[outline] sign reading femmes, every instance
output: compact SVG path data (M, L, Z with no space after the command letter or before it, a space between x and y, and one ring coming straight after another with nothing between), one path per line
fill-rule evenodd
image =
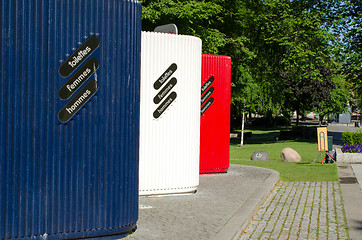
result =
M175 91L174 91L170 93L170 92L174 87L177 83L177 79L175 77L171 78L171 77L177 69L177 65L173 62L168 68L155 82L153 86L154 86L155 91L156 90L160 89L165 83L165 85L157 94L154 98L153 101L154 103L159 105L157 109L154 111L153 116L155 119L159 118L172 103L177 97L177 95ZM165 99L162 103L160 102L164 99Z
M97 81L93 80L91 80L68 102L59 112L58 115L58 119L62 122L64 123L70 120L80 109L87 102L88 102L91 97L96 93L98 89L98 85Z
M205 113L214 102L214 98L212 96L201 108L201 116Z
M58 93L60 98L64 100L65 100L72 96L87 80L94 72L99 66L99 64L97 60L93 58L92 58L86 62L66 83L61 87Z
M159 118L164 112L172 103L177 97L177 94L174 92L173 92L165 99L167 100L163 101L153 114L154 118Z
M73 96L69 101L58 113L58 117L59 121L66 123L83 107L98 90L98 86L96 70L100 67L97 59L93 58L87 59L99 46L99 39L95 36L91 36L60 66L59 71L60 76L65 77L70 75L79 67L80 67L58 91L58 95L62 100L66 100ZM95 76L95 80L87 81L93 73ZM81 66L84 61L86 61L84 65Z
M162 99L170 92L177 83L177 79L176 78L172 78L159 92L154 98L154 102L155 104L159 104Z
M213 88L215 87L211 86L215 79L214 80L214 76L212 76L202 85L201 90L201 116L207 111L214 102L214 98L212 97L210 97L213 93L215 89Z

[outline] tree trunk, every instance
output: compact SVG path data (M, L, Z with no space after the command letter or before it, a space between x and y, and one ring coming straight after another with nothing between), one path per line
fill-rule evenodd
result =
M245 114L245 97L244 99L243 112L242 123L241 136L241 140L240 147L242 147L244 142L244 130Z
M299 110L297 110L296 113L296 118L297 116L296 122L296 126L299 126Z
M323 122L324 116L324 115L319 114L319 126L321 126Z

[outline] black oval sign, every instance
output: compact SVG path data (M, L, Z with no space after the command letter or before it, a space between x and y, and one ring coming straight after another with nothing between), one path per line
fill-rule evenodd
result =
M154 89L158 90L171 76L177 69L177 65L174 63L172 64L171 64L169 68L160 76L154 84Z
M214 81L214 76L211 76L203 85L201 88L201 95L203 95L203 94L209 87Z
M155 104L156 104L160 103L163 98L170 92L177 83L177 79L176 78L172 78L159 92L154 98L153 100Z
M202 96L201 101L201 105L203 105L207 99L211 96L214 91L214 87L210 87L206 93Z
M86 102L88 102L91 97L96 93L98 89L98 85L97 81L93 80L90 80L89 82L85 84L83 88L59 111L58 115L58 119L62 122L65 123L69 121L81 108Z
M177 96L176 92L172 92L161 104L156 110L153 114L154 118L159 118L164 112L172 103L177 97Z
M92 58L86 62L66 83L62 86L58 92L59 97L63 100L65 100L72 96L87 80L95 71L99 66L99 64L97 60L93 58Z
M201 116L204 114L213 103L214 102L214 98L212 97L204 104L206 105L202 106L201 111Z
M95 36L91 36L66 60L65 61L59 68L59 74L63 77L68 77L74 70L80 66L85 59L94 52L99 45L99 41L97 37Z

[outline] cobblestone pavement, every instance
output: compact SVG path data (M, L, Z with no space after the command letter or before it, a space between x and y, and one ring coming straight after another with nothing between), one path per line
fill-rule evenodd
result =
M330 239L349 239L348 234L348 229L345 217L343 203L341 197L340 187L338 182L284 182L280 181L256 213L246 229L238 239L319 239L323 240Z
M140 240L208 240L212 239L223 240L233 239L227 234L219 234L236 216L237 220L237 224L231 228L227 228L228 232L233 232L232 236L238 237L242 228L242 224L247 224L255 212L274 187L279 178L279 173L269 169L237 165L231 165L227 174L204 175L200 176L200 184L196 194L184 195L180 194L169 196L141 197L140 202L139 220L137 224L138 228L136 232L125 239ZM237 218L238 214L238 209L250 211L250 214L245 215L245 219L241 218ZM261 191L263 196L256 197L257 189L264 188L266 184L271 186ZM271 176L276 176L270 185L266 183ZM246 204L251 202L255 202L255 204Z

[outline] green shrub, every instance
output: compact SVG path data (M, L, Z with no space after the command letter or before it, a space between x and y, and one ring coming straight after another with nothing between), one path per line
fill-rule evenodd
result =
M275 117L269 117L271 118L264 117L260 118L256 118L251 121L253 127L268 127L281 126L285 126L289 125L289 118L287 118L283 116L277 116Z
M344 132L343 134L342 132L342 136L341 140L342 140L344 144L347 144L352 146L358 144L362 144L362 132Z
M280 140L287 140L304 139L308 139L315 140L317 136L317 129L316 127L298 126L293 126L291 129L286 131L282 130L280 132Z
M276 126L285 126L289 125L289 118L282 116L276 116L275 118L275 122Z

